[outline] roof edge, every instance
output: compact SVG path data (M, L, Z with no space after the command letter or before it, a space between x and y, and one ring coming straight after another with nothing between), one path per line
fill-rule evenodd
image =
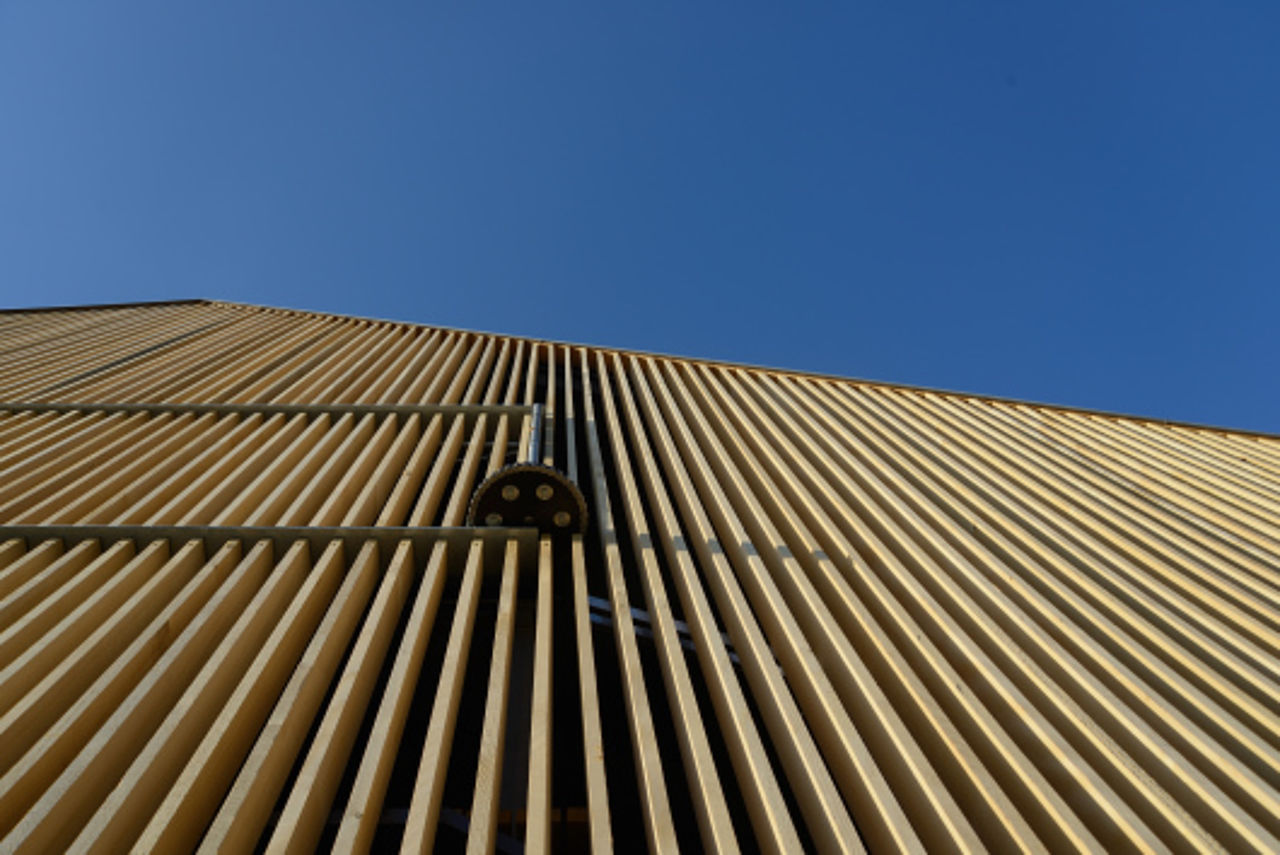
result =
M590 348L619 354L688 361L749 371L761 371L824 380L855 383L882 388L903 389L916 392L1032 407L1196 430L1201 430L1280 441L1280 433L1158 417L989 394L848 376L709 358L630 349L606 345L564 341L485 330L467 329L443 325L281 306L270 306L215 299L203 302L248 308L295 312L300 314L395 324L464 333L522 339L536 343L574 348Z
M741 370L783 374L822 380L853 383L882 388L898 389L943 396L975 399L988 402L1024 406L1167 426L1280 441L1280 433L1158 417L989 394L840 375L805 370L623 348L607 345L565 341L486 330L468 329L444 325L283 306L275 306L209 298L190 298L186 299L12 309L0 309L0 314L107 309L189 304L222 305L241 308L293 312L298 314L384 323L470 334L522 339L539 344L575 348L588 348L617 354L686 361Z
M97 310L148 307L171 305L187 305L212 304L216 302L227 302L210 300L205 298L185 298L179 299L93 304L60 305L50 306L12 308L0 308L0 314L19 314ZM231 304L235 305L249 305L247 304Z
M589 348L618 354L686 361L750 371L758 371L824 380L856 383L871 386L1031 407L1197 430L1201 430L1280 441L1280 433L1172 419L981 393L831 374L827 373L737 362L726 360L638 350L606 345L564 341L485 330L468 329L444 325L280 306L271 306L215 299L202 302L247 308L295 312L301 314L394 324L463 333L522 339L536 343L573 348Z

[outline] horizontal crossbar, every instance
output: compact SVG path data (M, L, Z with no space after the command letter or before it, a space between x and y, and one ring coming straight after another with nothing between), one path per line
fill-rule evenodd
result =
M0 412L90 412L153 413L240 414L289 415L304 414L312 417L326 414L385 415L411 416L415 414L428 418L435 415L460 416L466 419L468 426L480 415L523 417L533 415L533 407L518 405L407 404L321 404L311 405L260 403L238 404L69 402L0 402Z
M271 542L277 559L299 540L307 541L314 560L335 540L342 542L346 560L352 560L363 545L371 540L379 543L379 560L385 565L400 543L407 540L413 544L415 565L423 567L437 542L447 543L448 566L451 573L462 573L471 544L477 540L484 541L485 574L500 574L505 544L514 539L519 545L521 566L535 566L539 532L532 528L484 527L274 527L228 526L52 525L2 525L0 529L0 540L23 539L28 548L51 539L61 540L66 548L86 540L98 540L106 544L130 539L140 544L165 539L174 545L200 539L209 557L228 542L236 539L248 543L266 540Z

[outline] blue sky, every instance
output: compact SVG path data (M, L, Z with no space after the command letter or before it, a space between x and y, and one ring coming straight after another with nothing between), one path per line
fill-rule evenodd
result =
M1280 342L1280 3L1081 2L611 3L31 2L0 1L0 305L12 307L198 296L333 311L765 364L1280 432Z

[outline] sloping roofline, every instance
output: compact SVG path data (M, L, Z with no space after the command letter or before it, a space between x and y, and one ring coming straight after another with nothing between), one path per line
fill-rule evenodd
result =
M965 398L1162 425L1280 441L1280 433L1179 420L981 393L838 375L813 371L745 363L702 357L695 357L577 342L572 342L485 330L467 329L445 325L281 306L274 306L208 298L184 298L167 300L0 309L0 315L68 311L82 311L179 305L217 305L288 312L306 315L383 323L471 334L521 339L541 344L574 348L586 348L618 354L677 360L738 369L860 384L870 386Z

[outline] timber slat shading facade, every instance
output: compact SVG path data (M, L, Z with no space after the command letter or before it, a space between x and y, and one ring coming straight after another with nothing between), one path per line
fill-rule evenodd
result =
M1280 851L1280 438L843 379L424 326L205 301L0 313L0 851L737 851ZM478 527L467 515L476 487L506 466L525 461L555 468L580 489L589 509L586 532Z

